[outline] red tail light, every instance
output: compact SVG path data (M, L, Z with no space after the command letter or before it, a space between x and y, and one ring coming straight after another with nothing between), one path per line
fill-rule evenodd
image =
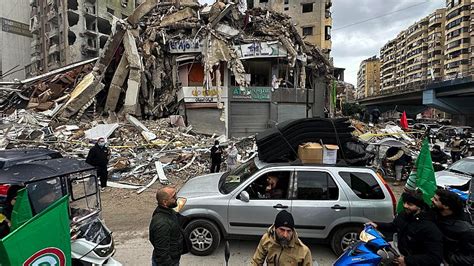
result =
M396 198L392 190L388 184L384 179L382 175L379 173L377 173L377 175L387 189L390 195L392 202L393 212L394 216L396 214L396 210L397 202Z
M0 185L0 195L2 196L6 196L9 188L11 186L7 185Z

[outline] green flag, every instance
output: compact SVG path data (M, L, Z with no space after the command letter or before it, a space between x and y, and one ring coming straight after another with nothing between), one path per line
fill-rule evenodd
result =
M71 265L71 253L70 224L68 212L68 196L65 196L23 224L4 238L0 240L0 266L14 266L21 265L25 266L40 265L56 265L58 266Z
M416 162L415 166L408 178L407 182L405 186L405 190L412 191L418 188L423 192L423 197L425 202L431 207L431 199L434 195L437 188L433 165L430 152L428 139L426 137L423 141L421 150ZM403 209L403 203L401 197L397 206L397 213L401 212Z
M331 100L334 107L335 108L336 108L337 94L337 81L335 80L333 80L332 92L331 96Z
M12 225L10 229L12 231L19 227L24 223L33 217L32 211L29 200L27 191L26 189L22 189L17 192L16 202L13 209L12 214L11 221Z

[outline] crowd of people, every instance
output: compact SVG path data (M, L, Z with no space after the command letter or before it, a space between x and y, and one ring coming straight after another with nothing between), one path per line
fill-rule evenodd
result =
M474 228L464 211L463 202L455 193L445 189L438 189L432 199L432 207L428 206L423 199L423 192L419 190L403 193L402 197L404 210L397 215L391 223L368 222L387 236L398 233L398 248L401 255L395 259L394 263L401 266L408 265L440 266L442 262L448 265L470 266L474 264ZM149 232L149 238L154 248L152 260L152 265L179 265L180 256L188 251L188 244L181 226L179 215L172 209L177 206L176 192L174 188L166 187L159 190L156 195L158 206L153 214ZM289 212L282 210L277 214L273 224L262 237L251 261L251 265L309 265L313 263L310 249L298 238L293 217Z

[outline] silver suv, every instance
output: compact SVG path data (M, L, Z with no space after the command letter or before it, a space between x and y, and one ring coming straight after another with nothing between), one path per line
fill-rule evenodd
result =
M393 218L396 200L388 185L369 168L326 166L316 165L266 164L255 158L242 165L230 172L205 175L190 179L181 189L178 194L179 213L189 218L185 228L185 234L192 244L191 252L196 255L209 255L217 248L222 238L249 236L261 236L273 222L277 213L285 208L293 214L298 235L303 238L325 239L337 256L356 239L362 228L362 224L370 220L389 223ZM276 177L279 193L268 193L267 183L270 176Z

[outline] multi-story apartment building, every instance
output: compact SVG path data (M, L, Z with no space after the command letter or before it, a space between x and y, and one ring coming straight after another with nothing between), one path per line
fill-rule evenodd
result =
M405 68L406 76L405 83L411 83L423 81L427 78L427 54L428 46L427 42L428 32L428 18L426 17L409 27L406 32L406 64Z
M446 15L446 9L439 9L429 15L428 30L428 56L427 60L428 64L428 80L440 80L444 75L444 54L445 34L444 27Z
M135 0L109 0L105 1L97 0L30 0L31 9L30 30L33 35L33 39L31 43L31 63L27 70L27 75L33 75L49 71L71 63L95 57L99 55L99 51L103 48L112 31L112 22L114 18L125 18L132 13L135 7Z
M29 64L30 60L30 45L32 36L28 29L29 19L29 0L1 0L0 3L0 80L25 79L25 66Z
M381 83L382 81L381 88L383 90L389 90L395 88L396 72L396 66L397 44L397 39L395 39L390 41L382 47L380 51L381 70Z
M446 13L445 9L438 9L431 14L410 26L405 30L399 33L396 38L387 42L380 50L381 70L381 90L386 92L394 90L403 90L418 86L430 80L435 80L443 77L445 70L445 44L445 19Z
M358 73L357 82L357 89L360 93L362 97L366 97L374 95L379 93L380 87L380 60L375 55L373 57L363 60L360 65Z
M404 86L406 82L406 53L407 55L406 38L407 32L405 31L401 31L397 36L395 42L396 42L395 63L395 67L393 75L395 76L394 81L394 83L392 87L397 87ZM389 67L389 72L391 72L390 69Z
M314 1L303 0L250 0L248 6L249 8L260 7L275 11L284 13L292 17L301 36L303 36L304 40L321 48L324 53L329 56L332 45L331 39L332 17L330 9L332 5L332 0L312 0Z
M462 76L464 73L468 73L472 65L470 58L471 38L474 34L470 32L471 16L471 0L447 0L446 3L445 39L444 62L444 74L446 78L454 78Z

